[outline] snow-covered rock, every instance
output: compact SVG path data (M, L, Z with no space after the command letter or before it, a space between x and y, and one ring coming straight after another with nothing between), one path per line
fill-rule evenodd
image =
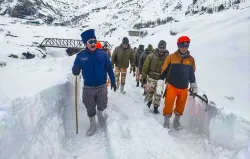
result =
M0 59L0 67L2 67L6 66L6 62L5 61L1 61Z

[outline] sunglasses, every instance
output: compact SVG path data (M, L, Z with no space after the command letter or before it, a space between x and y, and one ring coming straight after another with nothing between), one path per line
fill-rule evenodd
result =
M93 45L97 43L97 40L95 39L91 39L87 41L88 44Z
M167 47L159 47L159 49L163 50Z
M181 42L183 43L179 43L178 46L180 48L189 48L189 42Z

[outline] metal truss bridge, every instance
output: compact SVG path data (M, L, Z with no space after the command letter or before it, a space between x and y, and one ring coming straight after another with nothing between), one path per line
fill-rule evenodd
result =
M81 49L85 48L85 47L82 41L81 40L71 39L67 39L51 38L45 38L39 46L40 47L46 47L63 48L70 48ZM100 41L103 46L105 42L106 43L107 43L109 49L113 48L112 47L107 41Z

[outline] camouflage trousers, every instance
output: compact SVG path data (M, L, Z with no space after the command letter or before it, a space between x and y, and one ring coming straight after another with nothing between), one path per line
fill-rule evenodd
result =
M147 82L147 83L144 88L145 88L145 101L152 101L155 106L160 106L161 96L161 95L156 94L157 80L155 80L151 78L148 77Z
M117 86L118 87L120 86L120 82L122 85L125 85L126 74L127 72L127 68L120 68L116 67L115 70L115 75ZM120 75L121 77L121 82L120 79Z
M137 66L136 68L136 81L139 82L140 78L139 68Z

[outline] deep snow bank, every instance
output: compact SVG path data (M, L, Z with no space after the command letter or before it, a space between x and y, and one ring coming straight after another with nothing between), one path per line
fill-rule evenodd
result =
M208 139L210 144L216 147L220 147L224 149L232 150L236 153L240 159L240 154L246 154L250 140L250 122L243 119L243 118L239 117L232 113L225 113L223 109L220 109L215 106L211 104L207 105L203 103L198 99L193 99L193 97L189 97L187 103L184 116L181 120L184 127L192 132L196 132L201 133L206 135Z
M72 85L68 75L72 62L72 58L68 57L63 58L51 59L39 60L41 59L23 60L9 60L9 65L8 65L0 70L1 77L0 80L0 159L19 158L23 158L27 159L31 158L57 158L67 158L69 156L64 148L65 136L63 117L64 107L64 103L73 101L66 101L68 96L72 96L73 85Z
M3 117L0 121L0 125L1 129L0 134L0 158L3 159L26 158L24 159L41 158L68 158L68 154L64 149L65 132L62 118L64 109L63 104L69 95L68 92L70 86L69 81L65 83L56 85L50 88L44 90L34 95L29 97L17 98L12 101L5 103L5 109L1 105L0 112L0 116Z

